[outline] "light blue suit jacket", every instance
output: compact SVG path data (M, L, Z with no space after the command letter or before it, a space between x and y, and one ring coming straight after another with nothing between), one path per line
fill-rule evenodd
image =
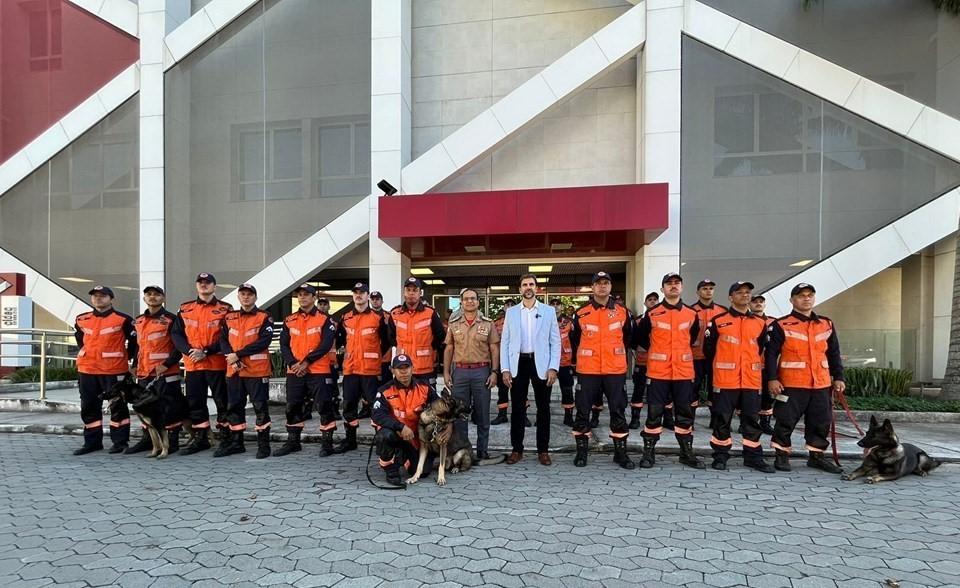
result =
M534 334L534 356L537 374L542 379L546 379L548 369L559 370L561 350L561 342L557 318L553 308L538 301L536 314L540 316L535 319L536 323ZM500 365L502 371L509 371L512 377L517 376L522 336L522 323L521 310L522 304L518 304L506 311L500 347Z

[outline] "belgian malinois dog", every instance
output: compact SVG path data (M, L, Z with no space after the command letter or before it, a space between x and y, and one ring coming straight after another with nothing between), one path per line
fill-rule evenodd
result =
M123 380L118 382L108 391L103 394L103 399L110 403L121 402L128 403L146 427L151 439L153 449L146 456L161 459L168 456L169 442L167 427L167 415L179 413L183 425L190 433L191 441L193 436L191 424L187 418L188 410L185 399L177 395L183 402L178 402L160 394L157 385L160 379L156 378L145 386L140 385L129 375ZM169 406L169 402L177 402L178 406Z
M866 483L871 484L884 481L894 481L908 474L913 474L925 477L942 462L928 456L924 451L913 445L900 443L889 419L885 419L881 426L875 416L871 416L870 426L864 437L857 444L867 450L862 465L855 470L841 477L845 480L852 480L866 476Z

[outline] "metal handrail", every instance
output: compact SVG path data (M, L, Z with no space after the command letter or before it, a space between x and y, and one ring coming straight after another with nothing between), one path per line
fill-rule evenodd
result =
M40 335L40 339L0 341L0 344L19 345L27 344L32 345L39 344L40 354L2 354L6 357L17 358L39 358L40 380L40 401L46 400L46 365L48 359L56 359L75 363L76 357L47 354L47 344L68 346L76 345L76 342L48 341L48 336L59 337L72 337L75 333L71 331L47 329L22 328L24 329L0 329L0 334L15 334Z

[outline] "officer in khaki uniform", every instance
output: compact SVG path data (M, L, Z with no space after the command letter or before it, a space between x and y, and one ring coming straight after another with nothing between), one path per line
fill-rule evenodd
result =
M496 385L499 368L499 352L500 336L492 321L478 312L479 298L477 291L467 288L460 292L462 313L449 323L445 341L443 369L445 382L456 398L472 409L472 420L477 427L476 453L479 459L490 458L487 450L490 425L491 388ZM454 422L454 428L466 434L467 423L461 419Z

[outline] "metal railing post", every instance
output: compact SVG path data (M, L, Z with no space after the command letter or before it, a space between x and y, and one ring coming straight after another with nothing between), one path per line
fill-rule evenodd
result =
M41 334L40 367L40 401L42 402L46 400L46 340L47 334L44 330Z

